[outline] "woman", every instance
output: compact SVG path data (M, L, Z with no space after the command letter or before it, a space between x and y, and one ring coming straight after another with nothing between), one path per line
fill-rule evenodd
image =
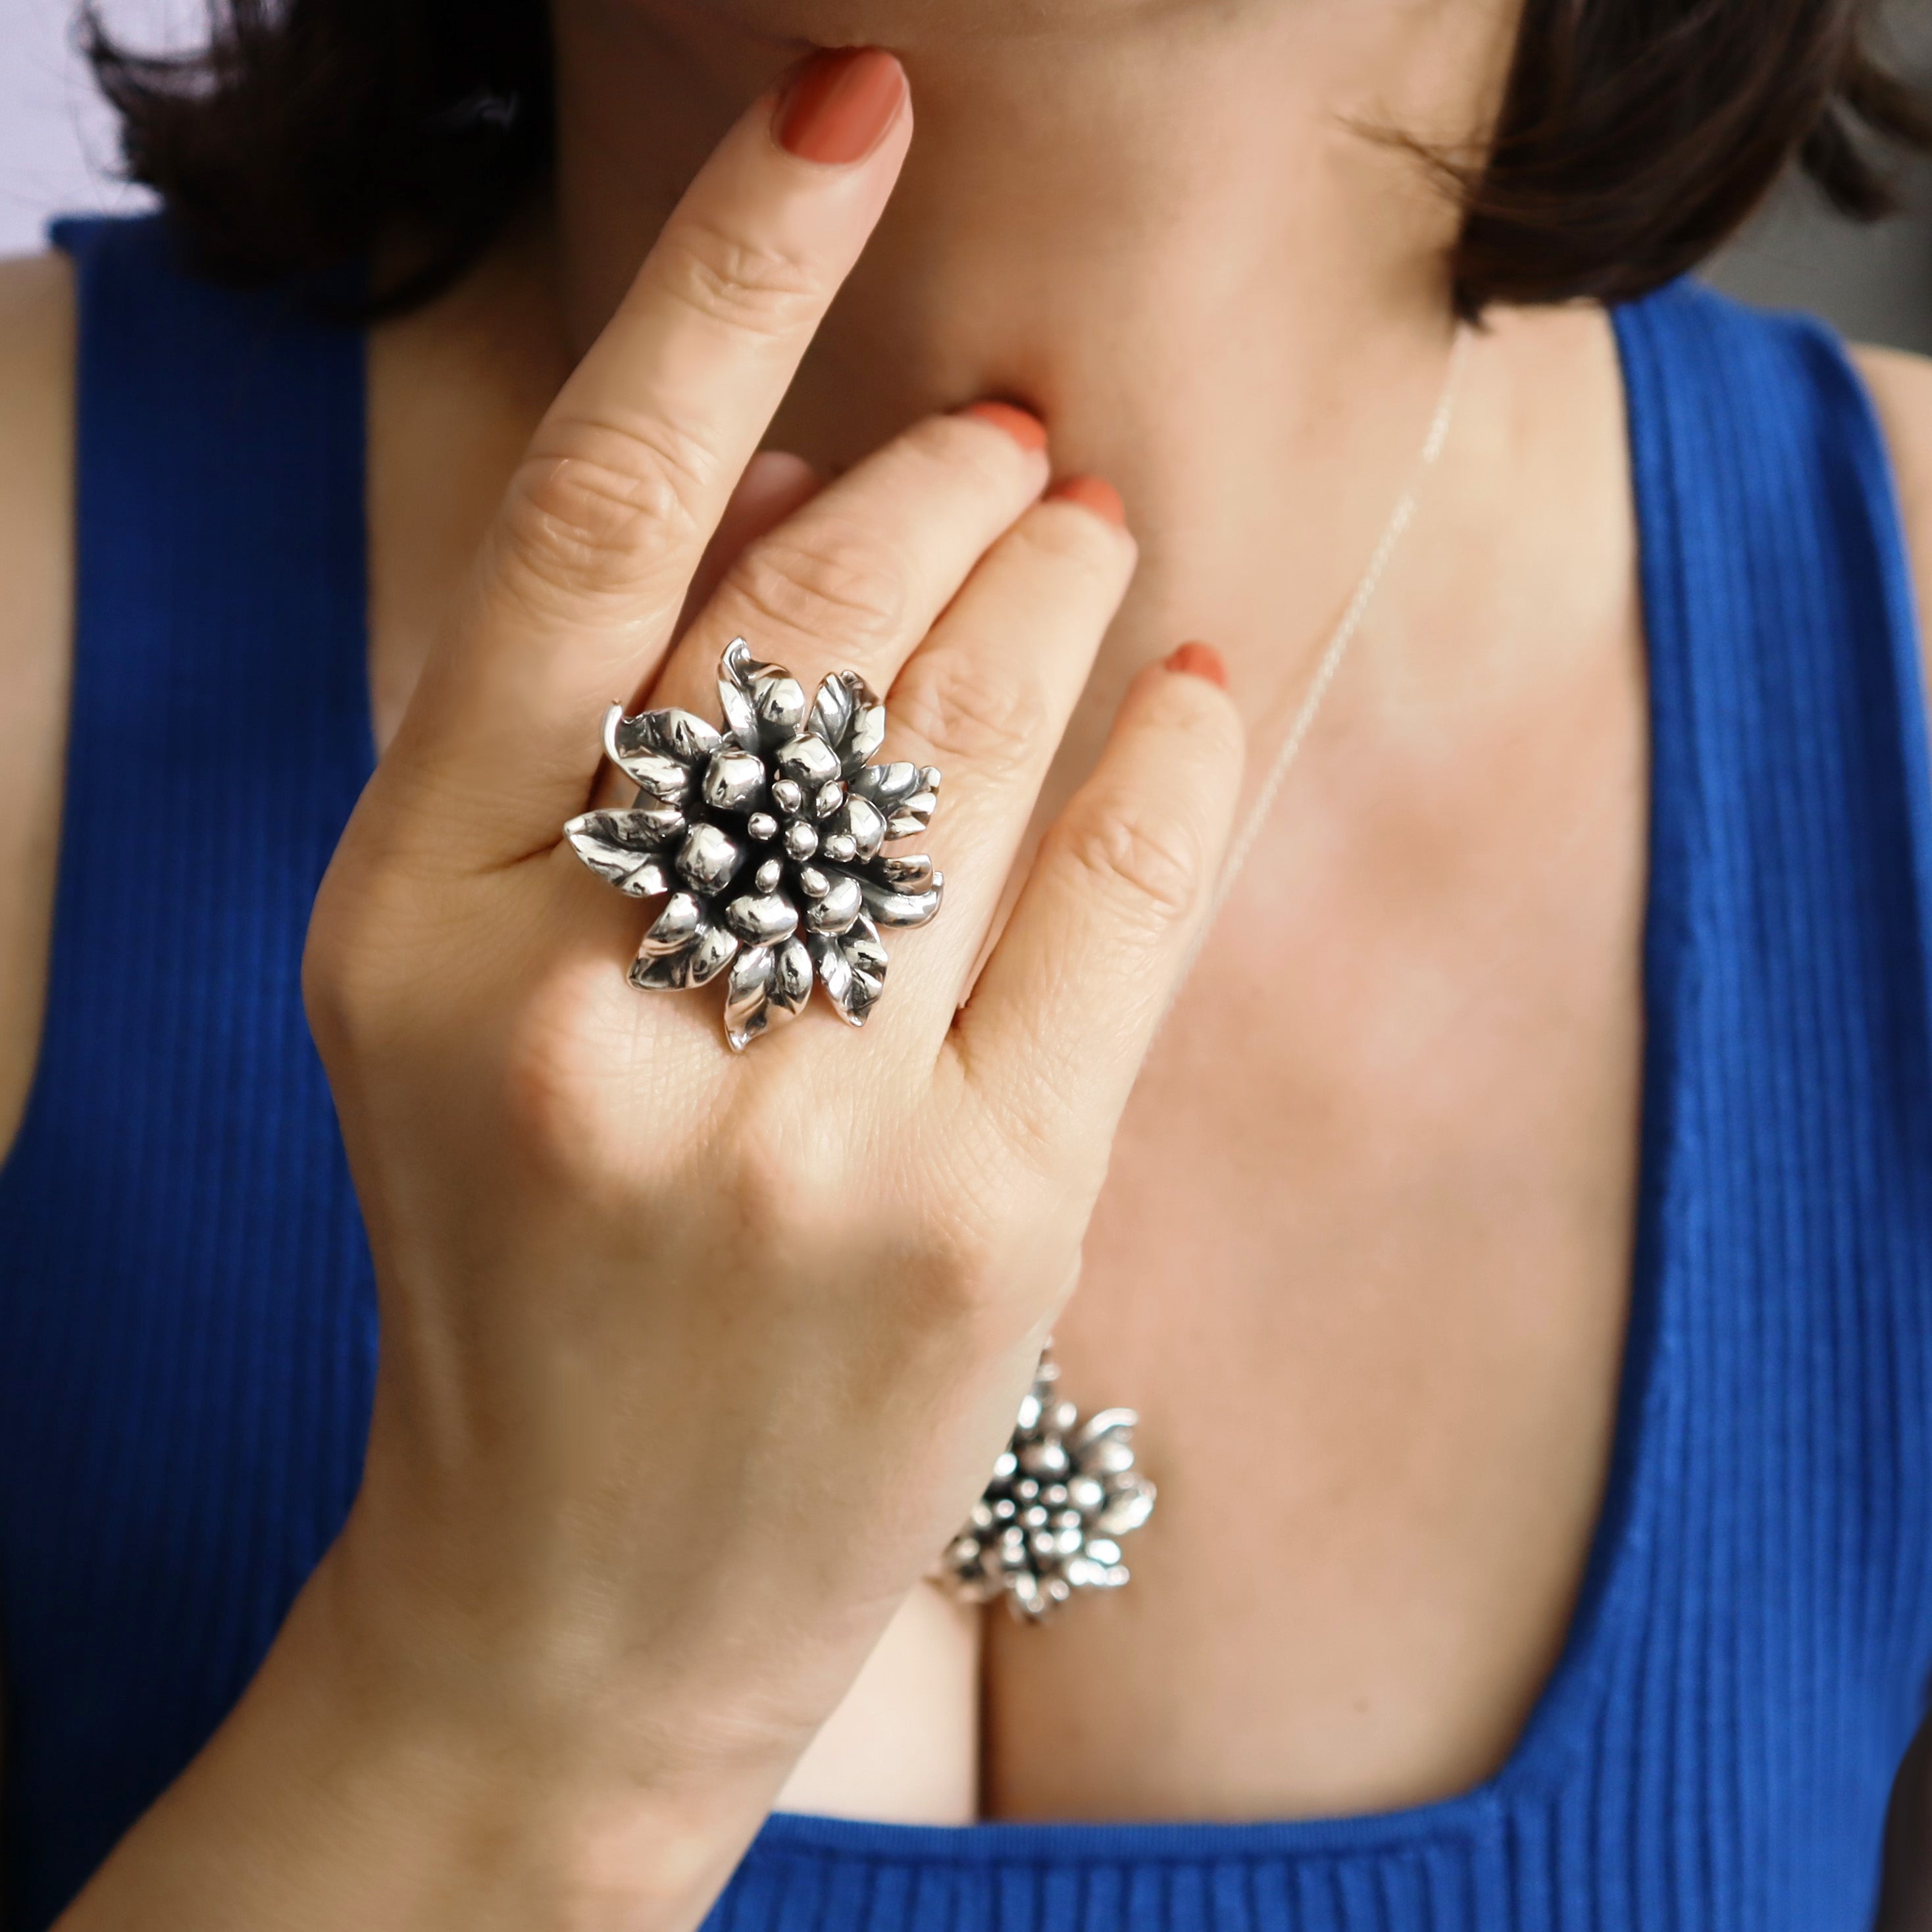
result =
M1870 1922L1887 1798L1932 1665L1932 836L1907 562L1932 552L1932 377L1667 282L1720 240L1797 151L1848 204L1877 203L1868 136L1916 125L1849 0L1491 9L1455 0L570 0L466 10L237 7L208 69L178 75L98 52L174 224L80 225L5 279L6 1318L0 1412L10 1922L20 1928L620 1927L730 1928L1850 1928ZM1134 1405L1158 1508L1050 1617L976 1611L926 1580L987 1482L1048 1333L1075 1402ZM874 941L826 913L855 796L884 800L946 875L938 919ZM864 777L865 694L836 680L806 749L806 696L844 669L886 695L894 780ZM1026 1611L1058 1572L1027 1544L972 1574ZM932 890L916 865L874 874L865 905L923 918ZM800 914L819 989L786 1026ZM703 720L613 725L610 700Z

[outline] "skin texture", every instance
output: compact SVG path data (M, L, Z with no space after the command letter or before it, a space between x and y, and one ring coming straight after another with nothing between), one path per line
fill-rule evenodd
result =
M1505 315L1474 346L1455 432L1421 512L1292 783L1126 1101L1090 1227L1072 1184L1027 1232L1069 1257L1082 1243L1081 1289L1054 1324L1070 1392L1144 1416L1162 1510L1121 1596L1053 1629L974 1632L916 1589L844 1708L794 1764L916 1568L929 1525L866 1527L880 1570L862 1604L822 1606L754 1715L740 1673L668 1691L661 1639L613 1718L587 1714L552 1678L518 1685L514 1734L479 1733L461 1684L398 1684L395 1641L447 1614L447 1581L410 1574L386 1602L370 1582L420 1504L422 1461L400 1454L221 1743L119 1861L119 1883L182 1901L176 1920L223 1923L261 1900L237 1894L237 1869L299 1877L327 1897L346 1846L400 1877L383 1898L335 1894L376 1924L442 1927L491 1900L645 1901L640 1923L692 1923L764 1804L880 1815L1279 1816L1420 1802L1467 1787L1506 1756L1560 1647L1597 1516L1622 1358L1641 1040L1638 947L1646 785L1641 634L1616 368L1604 319L1589 308ZM1448 346L1437 247L1452 222L1408 164L1345 124L1397 122L1452 135L1492 98L1508 20L1478 5L568 1L558 10L566 132L554 212L537 209L466 286L372 345L372 687L386 742L444 630L538 418L608 318L676 196L746 100L807 40L881 40L903 52L920 118L906 172L869 247L784 394L767 445L812 466L762 464L740 493L741 535L933 409L1004 394L1035 407L1054 469L1108 477L1124 497L1138 562L1046 778L1035 832L1089 771L1131 680L1186 636L1225 654L1240 716L1264 764L1419 444ZM44 263L8 271L1 404L9 580L27 593L0 612L0 1082L25 1083L44 966L64 682L64 278ZM352 1037L329 1049L394 1288L430 1334L452 1245L406 1204L413 1158L360 1094ZM957 1466L906 1497L942 1518L1064 1282L1030 1280L994 1346L976 1313L946 1400L982 1406L920 1440ZM1908 358L1868 357L1922 569L1932 568L1932 374ZM518 1574L478 1579L460 1539L436 1560L506 1627L609 1642ZM832 661L794 586L761 597L754 636L802 670ZM884 1030L827 1042L826 1077L862 1100L892 1046ZM1010 714L1030 662L954 689L968 728ZM959 514L955 482L891 493L913 507L903 550ZM389 1379L386 1448L453 1412ZM406 944L382 980L394 1038L418 1034ZM568 898L574 931L619 942L623 911L593 890ZM504 1330L541 1345L514 1279L495 1282ZM432 1043L418 1072L433 1091L479 1077ZM468 1682L501 1693L506 1666L468 1632ZM842 572L842 640L864 616L868 572ZM79 1928L113 1922L115 1871L73 1916ZM835 1313L800 1314L800 1346L836 1349ZM707 1602L715 1574L688 1574L657 1600ZM510 1233L541 1254L540 1190ZM660 1240L694 1256L715 1235L662 1226ZM666 1740L709 1738L717 1748L667 1766ZM460 1388L434 1349L421 1386ZM807 1395L776 1381L764 1399L782 1414ZM936 1198L983 1201L984 1172ZM1086 1084L1119 1057L1069 1063Z

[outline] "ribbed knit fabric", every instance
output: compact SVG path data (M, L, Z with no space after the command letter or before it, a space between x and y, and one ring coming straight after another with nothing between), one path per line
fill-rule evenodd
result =
M1886 1799L1932 1670L1932 827L1910 593L1886 461L1868 403L1838 345L1820 329L1679 286L1618 313L1642 546L1654 745L1643 1149L1631 1328L1610 1486L1570 1641L1517 1748L1499 1774L1467 1796L1402 1813L1310 1823L908 1828L781 1816L768 1824L716 1912L716 1932L1844 1932L1870 1924ZM154 223L67 226L82 286L78 669L52 986L38 1083L0 1192L0 1625L10 1699L4 1798L12 1928L40 1932L124 1828L222 1719L342 1515L357 1480L375 1342L368 1263L326 1092L302 1020L296 967L309 897L367 767L360 346L269 296L213 292L178 275Z

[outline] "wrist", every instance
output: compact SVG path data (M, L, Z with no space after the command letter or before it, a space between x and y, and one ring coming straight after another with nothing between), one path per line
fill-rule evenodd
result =
M347 1589L346 1568L332 1552L303 1592L244 1704L218 1742L240 1780L268 1753L295 1774L281 1778L279 1862L292 1871L340 1858L366 1874L367 1895L343 1898L341 1923L366 1907L372 1927L495 1928L552 1924L577 1932L686 1932L699 1924L769 1810L791 1761L774 1752L748 1748L730 1761L681 1749L668 1715L528 1666L496 1673L467 1646L435 1658L412 1654L417 1631L383 1627Z

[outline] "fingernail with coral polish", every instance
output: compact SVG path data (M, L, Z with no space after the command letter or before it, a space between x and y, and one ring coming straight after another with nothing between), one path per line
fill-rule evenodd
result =
M1228 688L1228 674L1224 658L1214 646L1204 642L1192 641L1182 644L1164 660L1164 668L1169 671L1200 677L1225 691Z
M1123 500L1112 485L1097 476L1083 476L1066 478L1055 484L1046 494L1049 500L1077 502L1114 525L1124 527L1126 521Z
M894 56L876 47L825 50L812 56L791 76L776 107L773 130L779 143L795 156L830 166L856 163L873 151L896 118L908 92L904 71Z
M978 400L964 406L956 413L983 421L1004 431L1029 453L1044 450L1048 440L1045 426L1034 415L1014 405L996 400Z

